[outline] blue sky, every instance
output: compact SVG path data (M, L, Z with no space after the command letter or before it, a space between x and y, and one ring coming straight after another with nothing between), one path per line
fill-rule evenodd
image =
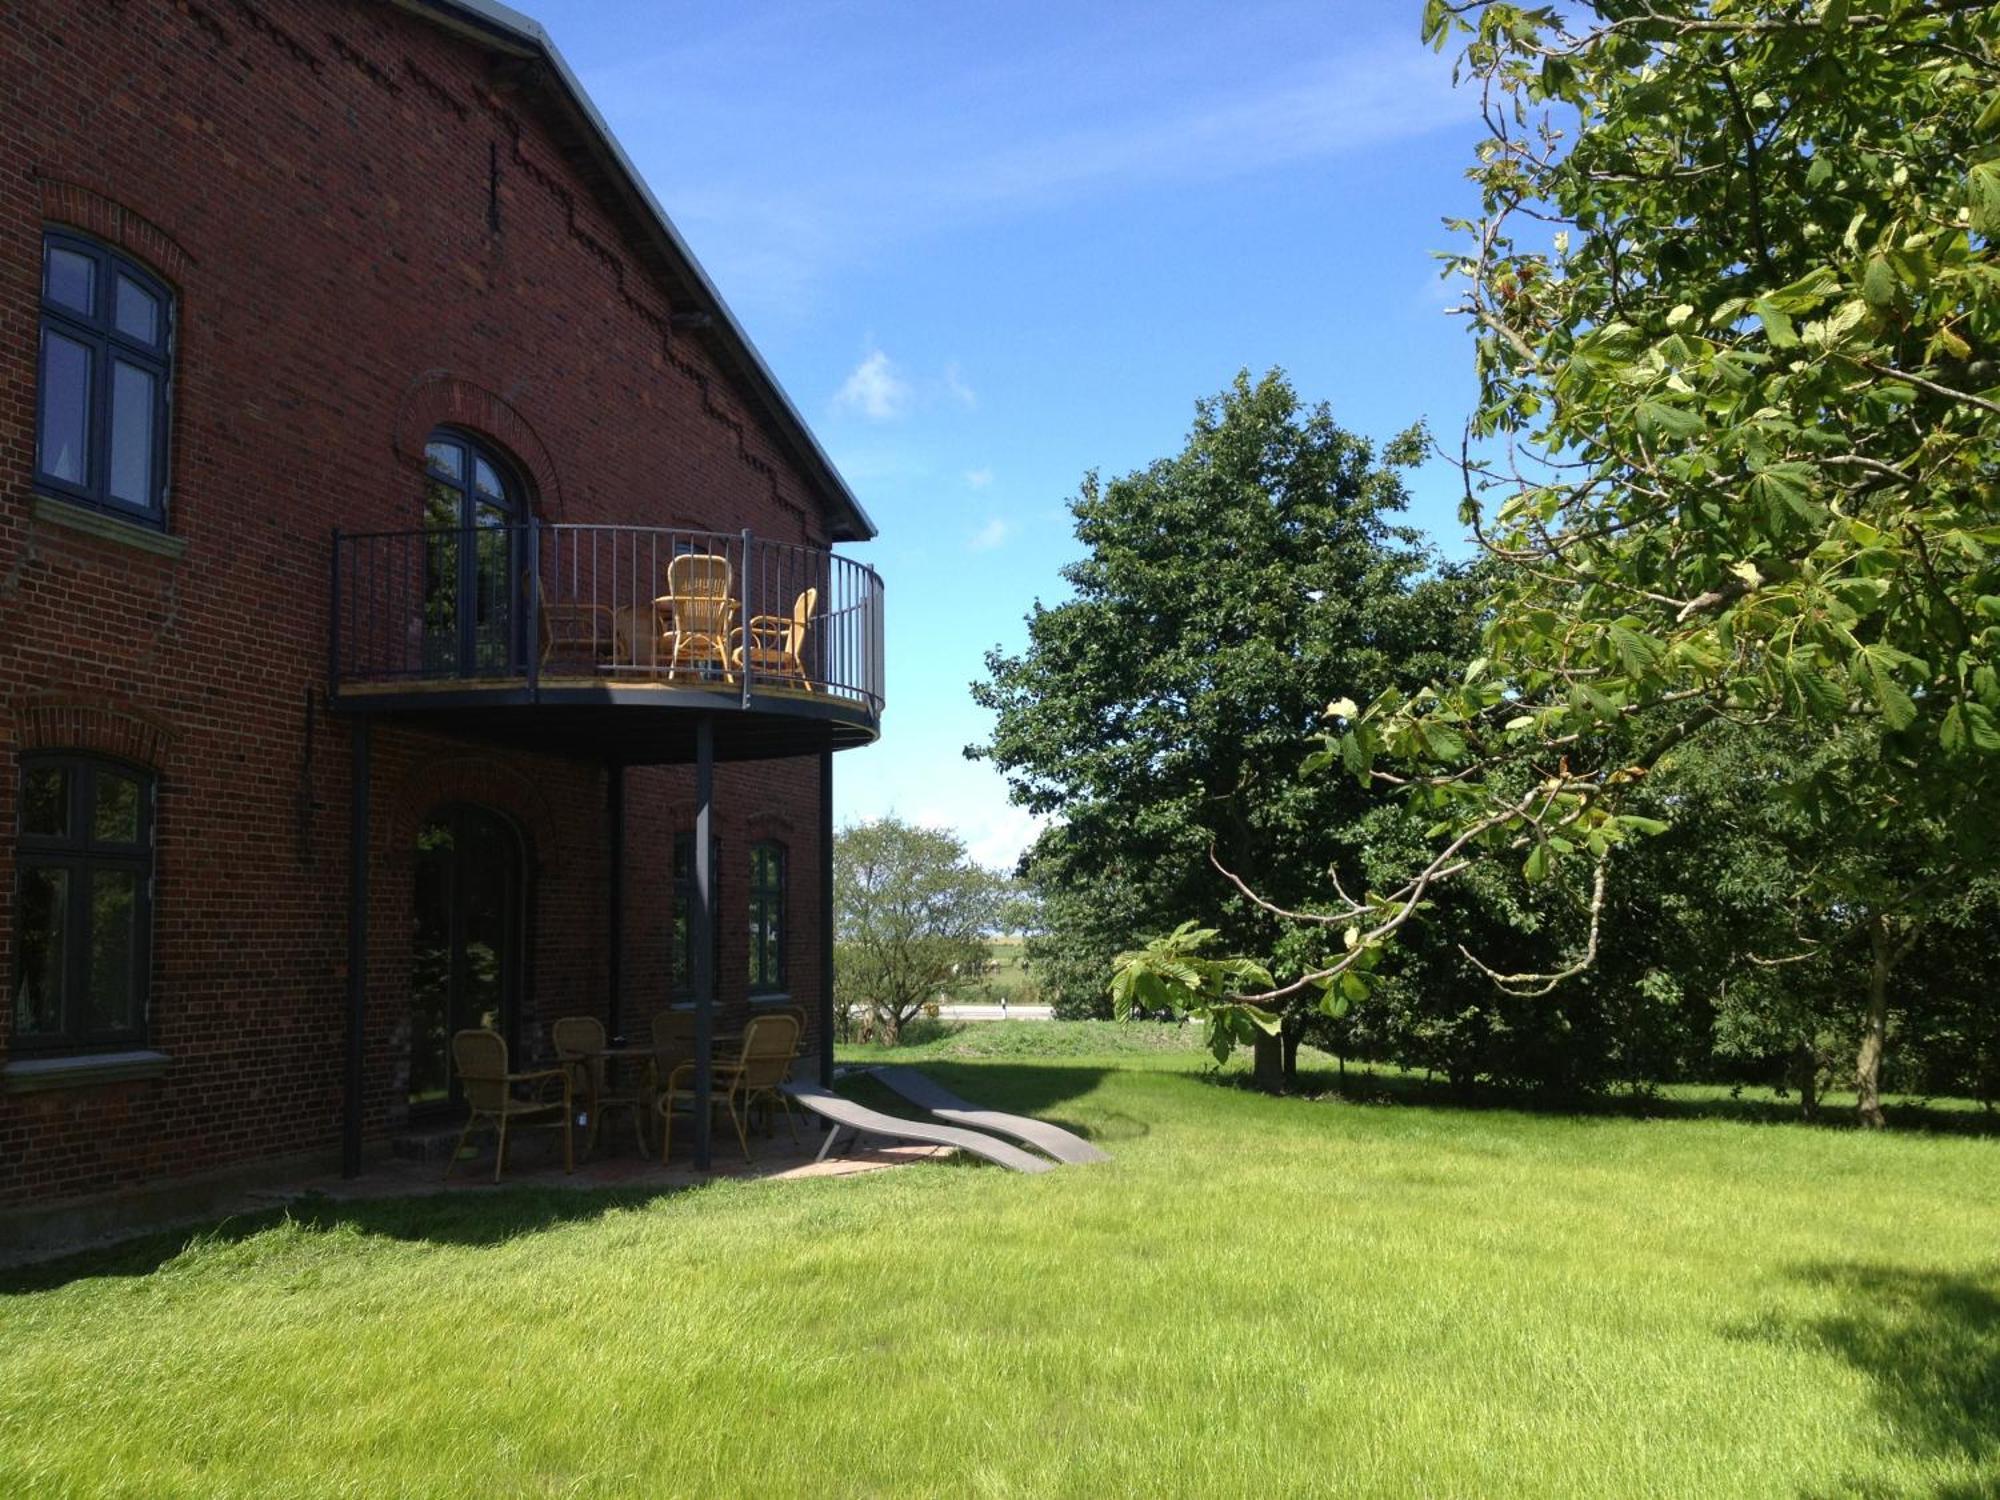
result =
M888 587L889 704L881 744L837 759L837 816L843 821L889 812L958 829L981 860L1009 865L1034 830L991 769L960 756L988 727L966 691L989 647L1019 648L1030 604L1062 598L1058 569L1077 553L1063 507L1087 469L1119 474L1180 448L1197 397L1223 388L1237 369L1279 366L1350 429L1383 437L1421 416L1454 440L1472 396L1468 336L1450 319L1431 253L1451 243L1439 219L1471 207L1462 172L1479 133L1475 100L1450 88L1448 63L1419 44L1417 3L1077 4L659 3L655 0L529 0L882 532L854 551L880 570ZM1453 472L1436 465L1417 477L1412 519L1459 551Z

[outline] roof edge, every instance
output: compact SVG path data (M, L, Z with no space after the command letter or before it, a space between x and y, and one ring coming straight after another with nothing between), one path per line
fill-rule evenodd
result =
M829 500L829 536L832 541L869 541L879 532L705 270L614 135L545 29L534 19L497 0L393 0L397 7L483 41L500 43L546 62L571 104L585 120L614 176L621 179L663 240L667 254L676 261L708 305L694 310L710 313L713 329L738 357L749 377L759 385L809 477L823 487Z

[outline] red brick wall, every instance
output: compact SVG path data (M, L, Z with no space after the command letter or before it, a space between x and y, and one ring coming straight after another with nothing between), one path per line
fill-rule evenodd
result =
M13 829L20 750L92 747L153 766L159 779L150 1043L174 1059L161 1080L0 1097L0 1205L20 1206L268 1156L335 1148L340 1122L348 879L349 727L324 704L330 531L417 526L423 437L440 420L476 429L515 457L544 519L745 528L782 541L823 542L819 501L691 334L669 332L669 303L605 206L564 163L535 92L506 86L482 49L386 5L344 0L0 0L0 507L0 831ZM521 1035L532 1044L555 1015L604 1009L607 866L602 768L382 727L375 736L368 1066L370 1135L398 1125L406 1044L414 830L443 801L478 800L513 818L531 848L532 908ZM40 234L47 223L71 224L122 246L173 285L179 302L169 530L186 553L165 558L36 519L31 485ZM790 846L789 964L794 999L817 1010L818 767L796 759L720 767L716 810L724 848L720 974L724 1007L744 1006L748 841L774 835ZM672 831L692 825L692 777L684 769L628 773L625 1019L636 1030L666 996ZM13 979L12 899L0 917L0 973ZM0 833L0 890L13 891L12 838ZM499 231L489 226L489 166L498 161Z

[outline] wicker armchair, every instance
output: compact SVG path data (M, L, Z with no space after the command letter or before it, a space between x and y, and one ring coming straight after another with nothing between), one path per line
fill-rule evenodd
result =
M608 1080L609 1061L601 1055L608 1044L603 1024L594 1017L567 1017L556 1020L550 1032L556 1054L570 1072L572 1096L585 1098L589 1124L585 1148L587 1153L595 1150L604 1113L622 1108L631 1111L641 1154L650 1150L645 1128L652 1095L648 1080L628 1080L624 1086L613 1089Z
M613 612L609 607L584 603L544 603L540 605L537 616L541 667L546 671L553 660L559 667L586 667L593 671L609 663L613 655L616 633Z
M747 1163L752 1160L746 1132L750 1109L759 1102L784 1113L795 1144L799 1138L788 1104L778 1088L788 1077L797 1053L799 1022L791 1013L757 1015L745 1028L739 1053L713 1060L711 1105L726 1110L736 1131ZM662 1118L662 1163L668 1160L675 1103L685 1101L691 1111L695 1105L695 1064L687 1061L674 1069L656 1103Z
M509 1123L558 1115L563 1131L565 1172L573 1171L573 1103L570 1072L566 1067L517 1073L508 1072L507 1041L496 1032L471 1028L457 1032L452 1043L454 1066L468 1109L468 1119L444 1173L447 1180L475 1125L483 1118L492 1121L497 1129L494 1181L498 1183L504 1170ZM517 1097L516 1088L526 1084L536 1085L533 1097ZM550 1085L556 1085L560 1098L549 1098Z
M808 631L818 594L817 588L808 588L795 598L791 616L759 615L751 617L741 633L732 661L739 672L747 669L769 677L794 681L809 691L813 686L808 679L803 656Z
M695 1049L696 1015L692 1009L672 1009L656 1013L652 1020L653 1060L660 1081L669 1078L677 1066L693 1061Z
M694 667L717 669L727 679L731 674L731 645L739 606L731 595L732 573L727 557L704 553L687 553L673 558L667 569L668 593L655 602L667 613L666 627L660 638L659 654L665 657L670 677Z

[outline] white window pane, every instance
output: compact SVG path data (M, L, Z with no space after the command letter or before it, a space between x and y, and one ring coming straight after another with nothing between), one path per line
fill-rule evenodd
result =
M49 244L45 253L45 294L49 301L89 316L94 313L95 265L91 258L69 249Z
M149 506L153 503L152 482L154 447L155 377L149 372L121 361L113 361L112 417L109 494L114 498L132 504Z
M85 346L52 330L44 330L41 378L41 418L37 463L39 472L80 486L89 482L87 455L92 352Z
M160 343L158 298L130 279L121 275L117 281L114 315L114 324L120 334L151 346Z
M462 462L462 451L455 443L432 441L426 444L426 463L431 470L454 481L461 481L463 473Z
M482 458L475 458L475 484L482 495L498 499L504 499L505 493L501 480L492 465Z

